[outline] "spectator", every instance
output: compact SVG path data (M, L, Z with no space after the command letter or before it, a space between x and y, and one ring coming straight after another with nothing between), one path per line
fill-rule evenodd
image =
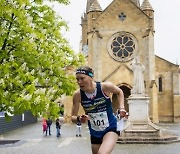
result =
M43 135L44 133L45 131L47 135L47 123L45 118L44 117L42 123L43 131Z
M79 137L77 136L81 137L81 123L79 119L76 124L77 129L76 132L76 137Z
M51 131L52 119L48 118L47 122L46 120L47 124L47 128L46 135L47 137L47 133L49 130L49 135L51 135Z
M61 133L60 134L61 124L59 118L57 118L56 121L56 127L57 133L57 137L60 137Z

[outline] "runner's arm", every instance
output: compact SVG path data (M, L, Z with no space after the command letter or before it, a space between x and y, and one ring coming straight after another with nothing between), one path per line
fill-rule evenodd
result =
M112 83L110 82L106 82L102 84L103 86L103 91L104 91L106 95L110 96L111 92L112 94L116 94L118 99L119 109L124 109L125 108L124 105L124 94L122 90L118 87Z
M73 96L73 104L71 114L71 120L73 123L77 123L77 115L79 110L80 98L80 91L79 90L75 92Z

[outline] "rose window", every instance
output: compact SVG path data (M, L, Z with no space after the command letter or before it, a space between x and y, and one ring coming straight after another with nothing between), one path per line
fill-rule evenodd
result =
M133 54L136 49L137 44L134 37L127 33L126 34L122 34L114 36L110 41L111 45L110 43L110 50L109 52L112 57L116 60L121 61L126 61L131 59Z

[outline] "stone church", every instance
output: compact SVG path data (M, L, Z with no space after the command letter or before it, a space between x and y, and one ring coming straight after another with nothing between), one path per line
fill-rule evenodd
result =
M180 69L179 65L170 62L156 55L154 49L154 37L155 33L154 24L154 10L150 3L150 0L143 0L141 6L139 0L113 0L103 11L98 1L98 0L87 0L86 10L81 19L82 33L81 48L87 59L87 64L95 70L95 80L104 82L109 81L113 83L123 90L125 98L125 106L127 111L129 110L127 98L131 95L131 91L133 87L133 72L131 68L132 61L137 57L142 65L145 67L144 76L145 93L149 98L149 116L153 123L166 122L180 122ZM65 116L70 118L70 109L72 105L72 98L68 98L64 104L65 108ZM116 96L112 96L114 110L116 108Z

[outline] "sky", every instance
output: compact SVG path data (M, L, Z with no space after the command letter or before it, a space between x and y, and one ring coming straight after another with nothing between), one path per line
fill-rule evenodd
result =
M150 3L154 10L155 26L154 46L154 50L156 55L171 62L175 64L179 64L180 66L180 16L179 18L180 12L180 0L149 0ZM82 13L83 14L85 12L87 0L70 0L70 4L66 6L67 5L60 5L56 3L53 4L53 7L60 16L67 22L69 27L69 31L64 33L64 35L67 39L69 41L70 45L75 51L79 51L79 46L81 38L81 25L80 27ZM98 0L102 8L103 9L104 9L114 0ZM142 4L143 0L140 0L140 5Z

